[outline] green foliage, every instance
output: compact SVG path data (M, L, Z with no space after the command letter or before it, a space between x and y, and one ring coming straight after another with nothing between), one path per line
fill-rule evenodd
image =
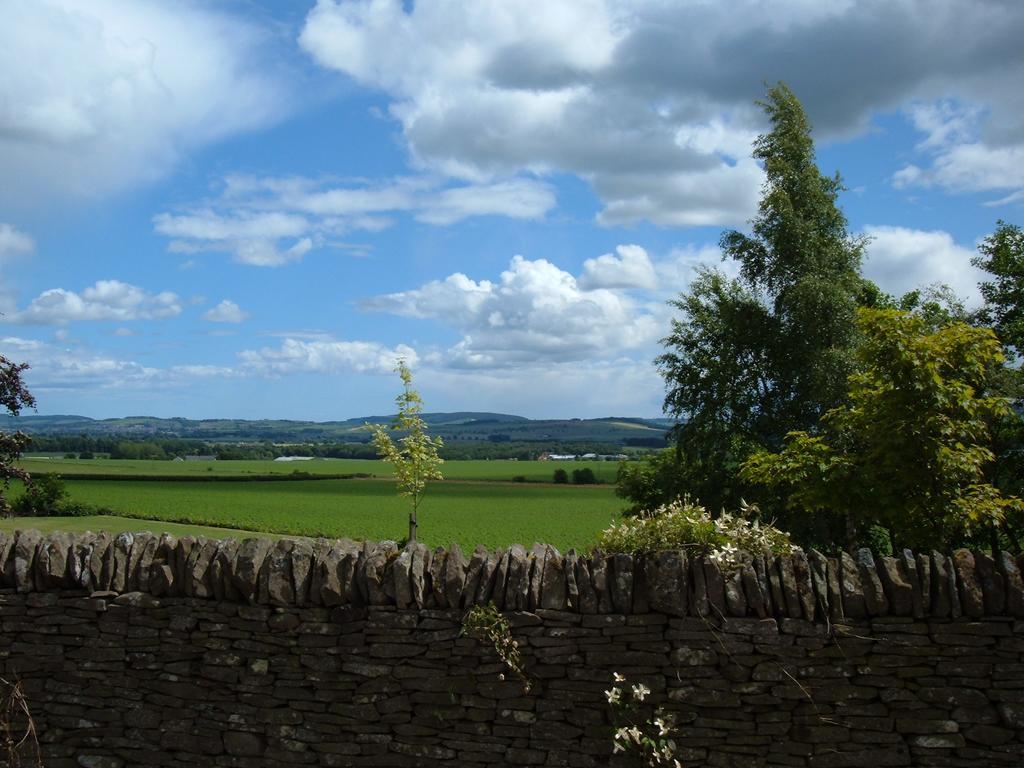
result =
M51 473L33 475L31 482L27 484L24 492L13 505L15 514L19 516L51 516L65 514L64 508L68 495L64 481L58 475Z
M842 187L839 177L822 176L816 165L809 123L795 95L782 83L770 89L764 107L773 127L755 141L754 156L765 164L766 180L758 215L752 222L752 235L730 230L720 237L724 256L738 262L741 277L731 280L715 269L701 272L688 291L670 303L681 313L663 342L667 351L655 361L666 383L665 412L681 420L677 433L686 490L714 507L736 504L744 489L737 476L742 460L759 447L780 445L790 429L813 429L822 413L842 402L856 338L855 313L858 305L879 293L858 275L864 240L850 235L836 200Z
M463 617L461 634L472 637L491 646L504 664L521 682L524 693L529 693L532 687L532 682L525 670L524 664L518 642L512 637L510 623L492 602L485 605L473 605ZM500 678L504 681L504 673Z
M415 541L418 523L418 510L429 481L442 479L440 465L444 462L437 453L443 444L442 439L426 435L426 425L421 416L423 403L419 394L412 386L412 373L404 361L399 359L396 369L403 383L403 391L395 398L399 413L388 429L381 425L366 425L373 435L373 442L381 458L393 464L399 494L410 499L412 507L409 518L409 541ZM396 444L392 438L390 432L401 433Z
M972 260L973 264L990 274L995 279L978 284L985 302L982 320L991 325L1002 342L1020 353L1024 350L1024 231L1018 226L999 221L995 232L984 239L978 247L979 255Z
M599 535L598 546L608 552L645 553L669 550L689 550L694 553L706 554L725 567L734 567L742 553L756 554L766 552L781 554L790 552L793 548L788 534L772 525L762 523L759 518L759 511L755 506L742 504L739 515L723 512L715 519L702 507L685 500L672 503L656 510L648 516L630 519L609 527Z
M599 483L592 468L587 467L574 469L572 472L572 482L576 485L591 485Z
M623 512L627 515L641 515L678 500L683 497L686 491L685 475L681 463L681 454L672 448L647 455L642 461L620 462L616 478L616 495L633 503Z
M26 435L17 431L13 433L0 432L0 514L7 515L12 512L5 493L12 479L29 482L29 474L24 470L14 464L30 441ZM25 363L15 364L0 354L0 404L11 416L17 416L23 408L34 407L36 402L22 381L22 373L30 367Z
M863 340L858 352L858 371L849 377L849 403L833 409L821 418L819 435L797 430L788 435L785 447L777 453L759 452L742 467L745 480L787 492L790 506L808 513L842 514L850 528L849 544L853 544L857 533L876 523L890 530L901 546L939 547L1003 522L1008 511L1020 511L1021 500L1004 496L985 480L985 470L992 460L990 424L1010 411L1004 397L986 394L993 372L1004 358L993 331L955 322L930 331L923 317L893 310L862 310L858 318Z
M563 468L559 468L554 471L553 476L553 482L556 484L567 484L569 480L568 472Z

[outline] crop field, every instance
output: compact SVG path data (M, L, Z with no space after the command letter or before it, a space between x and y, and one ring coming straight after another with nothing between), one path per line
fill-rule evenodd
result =
M311 474L390 474L390 466L380 461L223 462L114 461L26 461L23 463L32 472L56 471L63 476L71 500L104 509L113 514L73 518L36 518L34 522L17 519L1 522L4 529L34 526L43 530L169 530L168 522L186 526L170 532L231 536L232 530L213 532L199 528L234 529L234 535L262 532L282 535L348 537L353 539L403 539L407 532L408 499L397 496L394 481L386 477L283 481L295 468ZM598 532L617 518L624 502L614 496L612 484L592 486L556 485L550 483L551 474L560 465L569 471L586 465L607 481L613 479L616 464L591 462L451 462L444 465L447 480L432 483L420 507L419 538L430 547L458 542L466 550L480 544L495 547L544 541L564 550L572 546L582 550L592 546ZM512 482L517 475L533 482ZM268 475L280 475L281 479L260 479ZM235 482L251 474L251 482Z
M320 459L285 462L266 460L210 461L124 460L98 459L83 460L50 458L44 459L26 458L19 463L31 473L53 472L68 478L88 475L166 477L190 477L205 479L211 477L241 477L305 473L317 475L344 475L367 474L379 477L389 477L393 474L391 465L382 461L347 459ZM571 475L574 469L590 468L600 482L614 483L618 462L464 460L444 462L442 469L445 478L451 480L512 481L518 477L530 482L551 482L556 469L564 469Z

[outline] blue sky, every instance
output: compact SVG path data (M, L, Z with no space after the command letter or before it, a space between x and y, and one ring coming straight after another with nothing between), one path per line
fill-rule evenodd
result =
M536 417L657 416L664 388L652 364L672 316L665 300L686 289L699 264L722 267L716 243L723 228L744 228L755 212L763 177L749 150L765 119L755 104L766 84L784 79L801 98L815 127L820 168L842 173L848 189L840 199L853 231L871 236L864 272L893 293L941 281L975 304L979 277L969 259L998 218L1021 224L1024 210L1024 6L1013 0L750 0L736 4L597 0L437 2L154 2L150 0L0 0L0 354L32 365L27 378L42 414L338 419L393 411L395 357L410 361L429 410L492 410Z

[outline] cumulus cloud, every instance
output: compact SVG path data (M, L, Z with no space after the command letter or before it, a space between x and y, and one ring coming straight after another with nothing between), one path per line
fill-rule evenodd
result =
M984 272L972 266L970 262L976 251L957 245L950 233L940 230L928 231L889 226L869 226L863 232L872 239L867 248L863 272L865 276L874 281L884 290L897 296L909 291L935 283L946 283L972 306L980 305L981 300L977 285L986 277Z
M12 314L8 321L20 324L57 325L80 321L123 321L167 318L180 314L182 307L178 295L168 291L152 294L136 286L116 280L102 280L78 293L62 288L54 288L45 291L31 301L25 309Z
M475 281L460 272L411 290L379 296L361 302L362 309L410 317L434 319L458 331L463 338L445 354L448 365L471 368L498 368L542 361L559 362L610 357L651 343L662 330L654 316L625 293L600 287L584 288L574 276L545 260L529 260L516 255L497 281Z
M621 245L616 247L616 254L604 254L595 259L587 259L583 266L584 270L578 281L580 286L585 289L602 288L637 288L652 289L657 286L657 277L652 263L645 249L637 245Z
M296 373L327 373L348 372L378 374L391 374L398 360L403 359L411 366L416 364L418 357L414 349L400 344L393 348L374 342L361 341L311 340L286 338L276 347L267 347L257 350L246 350L239 354L242 370L248 373L264 375L280 375Z
M27 255L34 251L35 245L32 238L9 224L0 222L0 264L12 257Z
M399 123L414 161L423 167L476 181L518 174L573 173L589 181L605 205L598 222L617 225L644 219L672 226L743 224L754 213L761 173L749 157L751 139L764 128L764 117L753 104L764 81L785 80L800 96L822 136L849 136L865 129L874 113L899 109L911 102L932 105L951 99L986 108L992 118L962 146L955 131L946 130L954 152L937 156L934 183L993 185L996 171L1022 167L1016 154L1024 136L1024 63L1019 54L1024 16L1017 4L996 0L873 0L809 3L805 0L746 0L737 4L550 0L540 6L528 0L491 0L467 5L456 0L409 4L399 0L319 1L307 16L299 43L317 63L389 95L391 117Z
M220 138L270 123L290 111L290 98L282 76L267 68L282 57L272 55L273 36L244 18L189 2L169 4L147 0L125 3L115 1L38 0L28 3L3 3L0 13L0 161L8 178L18 178L18 184L0 186L0 202L12 206L64 197L93 198L130 185L159 178L186 152Z
M224 299L215 307L203 314L203 319L207 321L221 323L240 323L245 321L249 317L249 313L241 309L238 304L230 300Z
M425 223L447 226L472 216L497 215L520 219L541 219L556 203L550 185L533 179L518 179L490 183L453 185L436 178L408 177L377 184L357 183L341 184L301 177L262 177L235 175L226 177L221 195L217 199L181 213L162 212L153 218L155 231L172 238L168 250L179 253L228 252L236 262L254 266L279 266L299 260L317 246L339 247L332 237L353 231L378 231L392 225L389 216L404 212Z

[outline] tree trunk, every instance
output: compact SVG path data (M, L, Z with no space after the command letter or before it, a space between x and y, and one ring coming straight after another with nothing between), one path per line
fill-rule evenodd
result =
M416 540L417 527L418 527L416 510L414 508L411 512L409 518L409 527L408 542L415 542Z

